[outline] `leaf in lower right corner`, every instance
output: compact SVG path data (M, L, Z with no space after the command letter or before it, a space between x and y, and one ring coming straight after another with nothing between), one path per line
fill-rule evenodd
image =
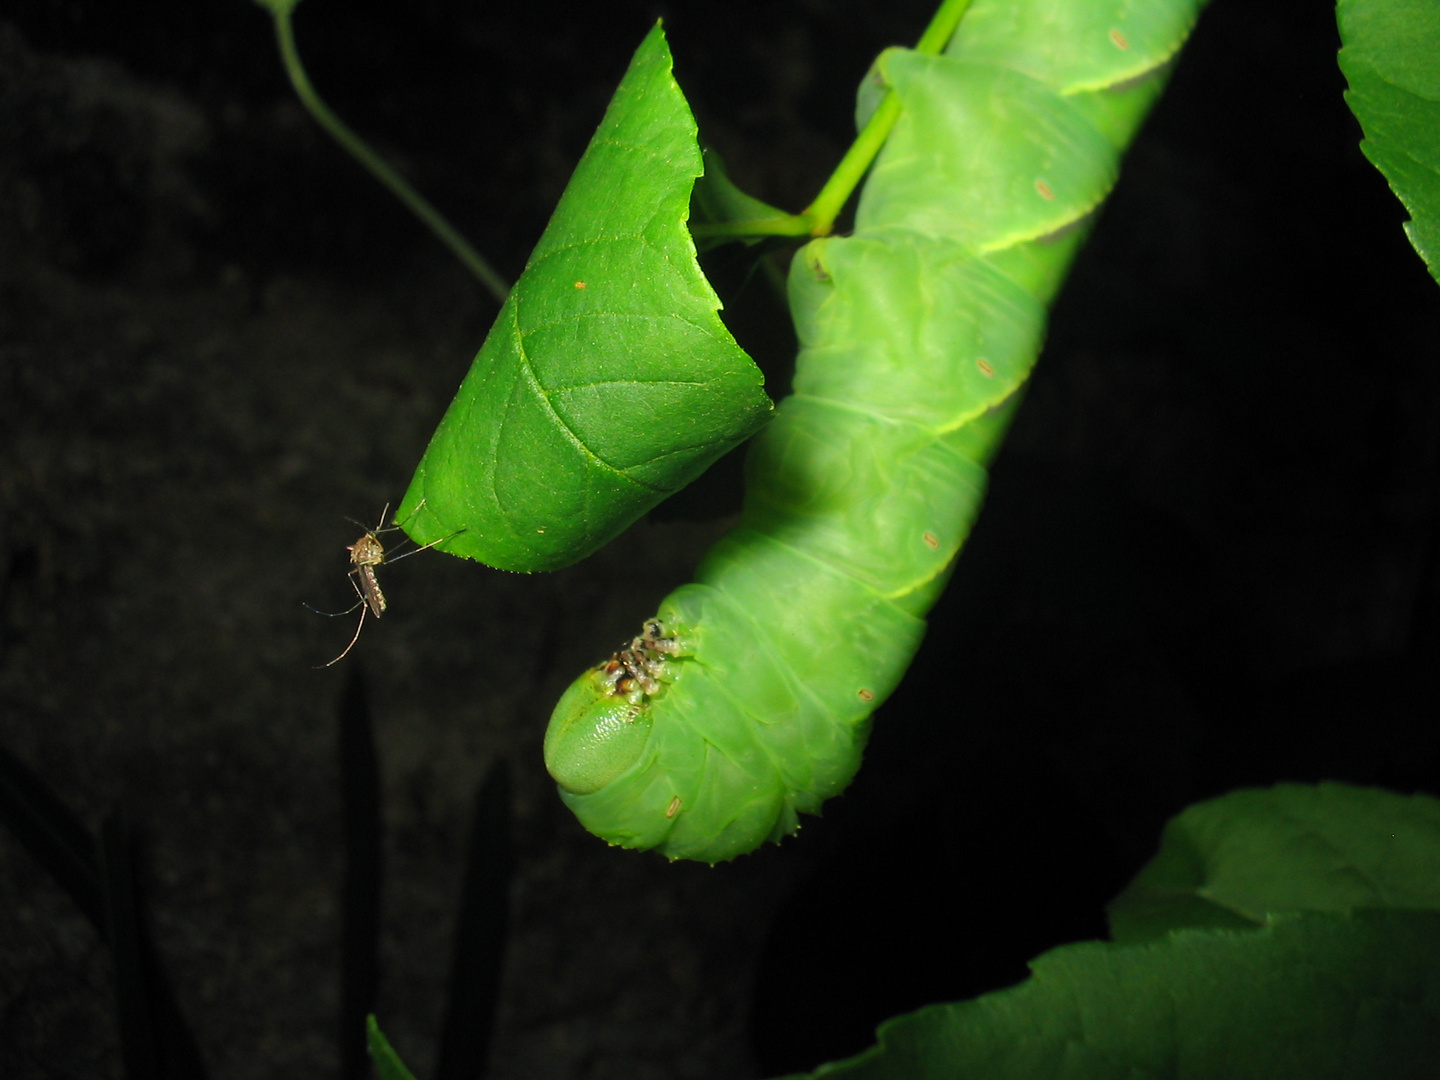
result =
M1413 246L1425 261L1432 277L1440 283L1440 5L1433 0L1339 0L1337 11L1342 47L1338 61L1349 85L1345 98L1364 130L1363 152L1383 175L1412 218L1405 227Z
M395 1052L382 1032L375 1017L372 1015L367 1018L367 1037L372 1058L375 1064L377 1074L380 1080L415 1080L414 1076L403 1063Z
M1182 1077L1192 1080L1409 1080L1435 1076L1440 1057L1440 912L1370 911L1302 914L1251 930L1182 930L1160 940L1132 944L1088 943L1057 948L1032 962L1032 976L1021 985L964 1002L932 1006L881 1025L878 1045L848 1061L823 1066L810 1075L814 1080L905 1080L951 1077L979 1080L1097 1080Z
M1421 794L1412 795L1331 782L1314 785L1283 783L1270 788L1235 791L1186 809L1167 824L1159 853L1108 907L1111 936L1117 943L1153 939L1179 928L1260 927L1272 916L1303 912L1340 912L1364 907L1440 911L1440 800Z

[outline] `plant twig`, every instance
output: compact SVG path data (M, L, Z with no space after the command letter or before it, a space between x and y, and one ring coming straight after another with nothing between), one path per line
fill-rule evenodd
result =
M279 47L286 72L301 102L319 124L367 170L396 195L466 267L498 302L503 303L508 295L509 285L441 214L438 210L382 159L329 108L314 90L302 65L294 39L291 15L297 0L256 0L273 14Z

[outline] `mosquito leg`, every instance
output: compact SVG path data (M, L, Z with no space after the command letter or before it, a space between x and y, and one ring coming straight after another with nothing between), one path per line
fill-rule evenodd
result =
M347 615L352 613L358 608L364 605L364 601L362 600L348 608L340 612L326 612L319 609L302 601L302 605L312 612L327 617L338 617Z
M433 547L467 531L466 529L460 529L444 537L440 538L425 545L418 547L413 550L404 552L398 555L387 557L386 564L398 561Z
M405 521L408 521L416 515L424 506L427 500L425 496L421 500L406 518ZM397 519L392 521L392 528L400 528L405 524ZM383 523L383 514L382 516L382 525Z
M351 641L339 655L326 664L317 666L316 670L330 667L342 660L353 648L358 641L368 612L368 607L362 602L360 606L361 611L356 630Z
M328 617L337 617L350 614L358 608L366 605L368 601L356 580L356 572L352 570L349 576L352 586L358 598L357 603L344 611L332 613L323 611L302 601L302 605L313 612Z

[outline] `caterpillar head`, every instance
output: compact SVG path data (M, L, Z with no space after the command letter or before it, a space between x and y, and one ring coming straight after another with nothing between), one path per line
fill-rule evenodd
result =
M547 770L562 788L574 794L589 794L602 788L634 765L641 758L652 724L644 692L637 685L623 691L607 677L605 664L586 672L570 686L555 708L544 740L544 758Z
M544 753L547 770L564 790L581 796L601 789L638 762L649 737L652 721L648 708L649 697L660 692L668 657L681 651L677 639L668 635L663 622L651 618L627 647L576 680L557 705L546 733Z

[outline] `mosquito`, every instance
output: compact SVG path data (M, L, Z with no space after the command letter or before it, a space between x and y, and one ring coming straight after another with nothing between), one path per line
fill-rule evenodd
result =
M410 551L388 557L379 535L401 528L398 522L385 527L384 523L389 506L387 502L376 528L371 529L356 521L365 530L364 534L346 549L350 554L349 578L358 598L356 604L341 612L323 612L306 604L309 609L328 617L338 617L359 610L360 615L355 632L350 642L339 655L319 668L329 668L347 656L359 640L367 614L379 619L387 608L387 602L376 576L376 567L403 559L435 546L466 531L462 529ZM424 505L423 499L417 509Z

